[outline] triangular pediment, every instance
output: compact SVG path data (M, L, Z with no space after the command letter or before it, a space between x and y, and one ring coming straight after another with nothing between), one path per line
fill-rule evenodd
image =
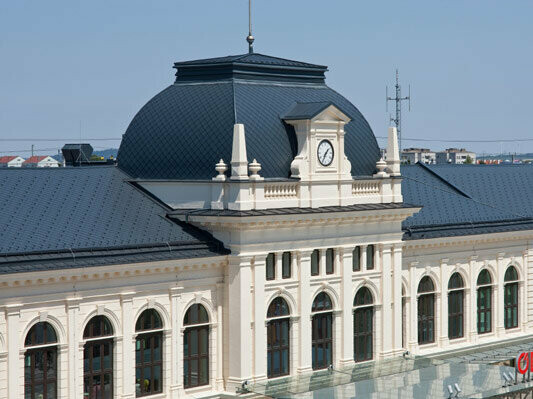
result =
M346 123L352 120L332 102L297 102L291 106L287 112L281 118L286 121L306 120L319 121L323 120L326 121L342 121Z

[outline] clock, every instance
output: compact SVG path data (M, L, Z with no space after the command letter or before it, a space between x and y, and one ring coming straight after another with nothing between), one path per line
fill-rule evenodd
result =
M319 144L317 150L318 159L321 165L326 166L332 165L331 164L333 160L334 154L333 146L329 140L322 140Z

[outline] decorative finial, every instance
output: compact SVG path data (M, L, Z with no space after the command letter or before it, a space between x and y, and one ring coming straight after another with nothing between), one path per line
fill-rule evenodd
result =
M257 162L258 161L254 158L252 163L249 164L249 171L251 172L250 179L251 180L258 181L265 180L258 173L261 169L261 164Z
M249 0L249 33L246 39L249 45L249 54L252 54L253 52L253 43L255 39L254 38L252 34L252 28L251 9L251 0Z
M226 179L225 173L227 169L228 169L226 164L224 163L223 159L220 159L219 164L218 162L215 166L215 169L218 173L218 175L211 180L220 181L225 181Z

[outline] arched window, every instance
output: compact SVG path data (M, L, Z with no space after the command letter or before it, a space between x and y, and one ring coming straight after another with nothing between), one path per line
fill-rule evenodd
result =
M106 317L100 315L92 318L85 328L83 335L85 341L84 348L84 399L113 399L113 346L114 346L112 325Z
M137 334L135 347L136 385L136 397L150 395L162 392L163 382L162 378L163 350L162 344L163 338L163 326L161 318L158 312L153 309L147 309L141 313L137 320L135 330Z
M39 322L30 329L25 339L25 347L26 347L24 364L25 372L24 376L25 398L32 399L53 399L57 398L57 335L53 327L48 322Z
M506 329L514 328L518 327L518 274L514 266L509 266L505 273L504 280L504 324Z
M184 387L189 388L209 384L209 319L208 314L204 306L200 304L193 304L187 311L185 315L184 322L185 329L184 336Z
M456 272L450 278L448 286L448 335L449 339L460 338L464 336L464 285L463 279L460 274Z
M433 281L428 276L424 276L420 282L418 288L418 344L424 344L431 343L435 341L435 292Z
M492 331L492 280L489 271L485 269L479 273L477 281L477 328L478 334L488 333Z
M313 370L326 368L333 363L333 348L332 325L333 315L332 310L333 308L331 298L325 292L321 292L316 297L312 305L312 312L314 313L312 319L312 362Z
M363 287L358 290L353 303L354 309L353 317L354 329L354 360L357 362L369 360L373 358L373 318L374 314L373 309L373 298L369 288Z
M290 374L290 317L289 319L290 311L287 303L282 297L276 297L268 307L267 316L269 320L267 326L267 372L268 378L272 378Z

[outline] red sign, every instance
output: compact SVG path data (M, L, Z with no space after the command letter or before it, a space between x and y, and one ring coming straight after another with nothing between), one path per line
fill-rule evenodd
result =
M524 375L529 372L533 371L533 352L522 352L517 356L515 366L515 370L519 373L523 375Z

